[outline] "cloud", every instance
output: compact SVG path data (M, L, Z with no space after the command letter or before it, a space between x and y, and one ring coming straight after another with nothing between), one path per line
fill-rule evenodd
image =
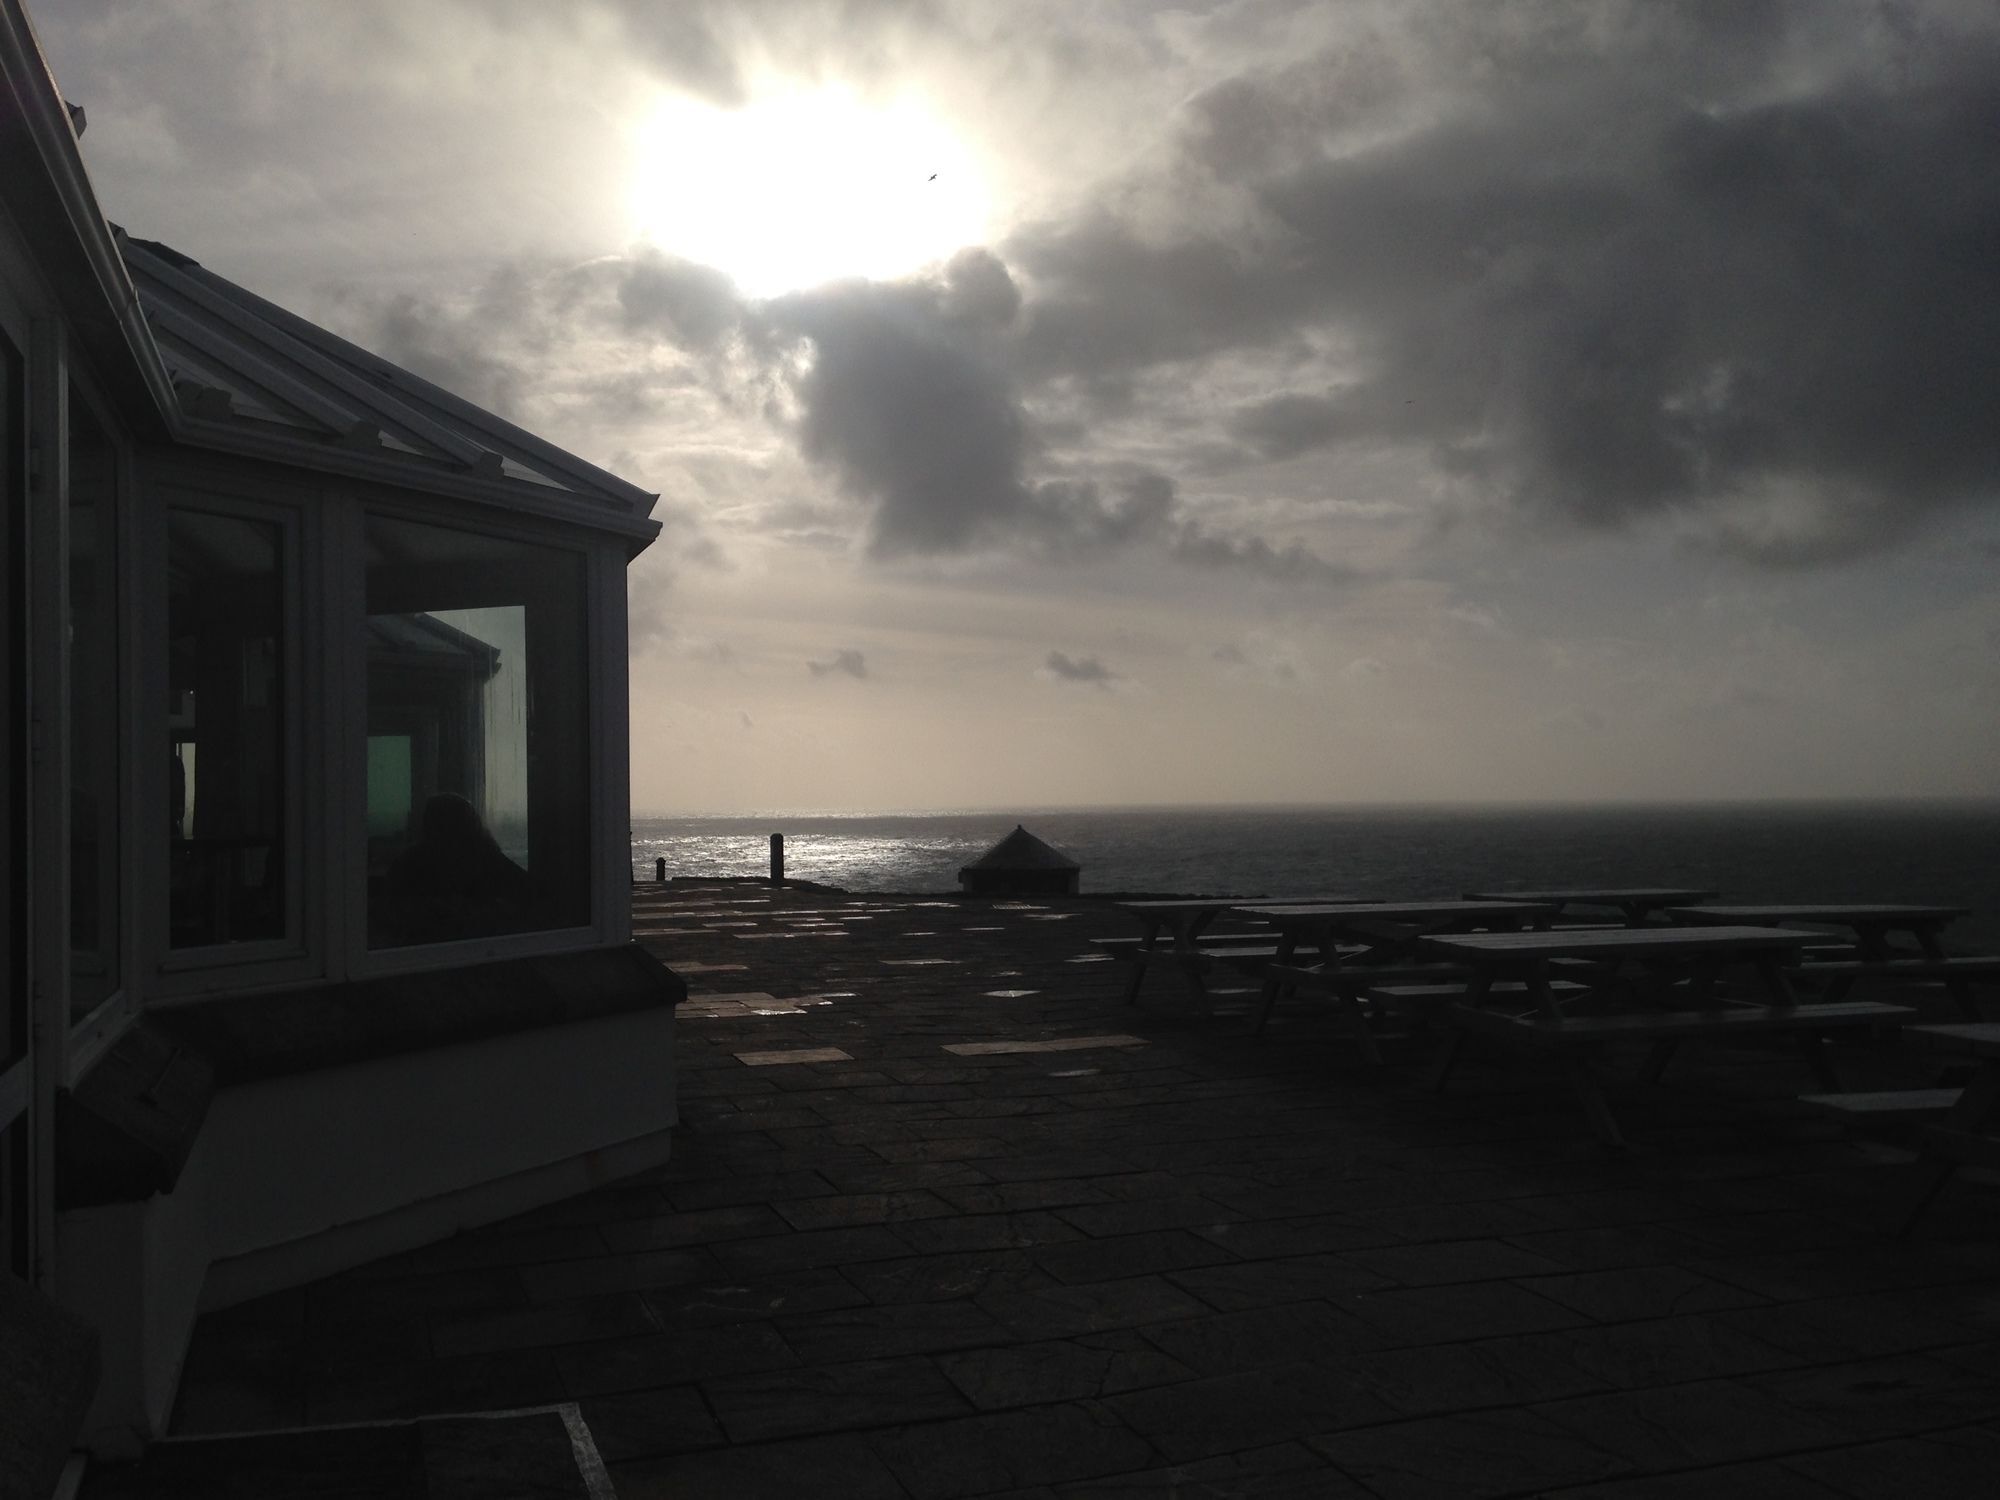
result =
M1107 688L1121 677L1109 669L1095 656L1073 657L1059 650L1051 650L1044 664L1042 674L1055 680Z
M1294 359L1302 330L1323 335L1325 387L1247 401L1224 422L1230 436L1270 458L1348 444L1419 450L1460 494L1554 522L1610 527L1671 512L1696 517L1714 546L1769 563L1824 563L1897 541L1931 510L2000 497L2000 191L1987 144L2000 133L2000 44L1990 12L1950 5L1548 5L1481 12L1417 4L1386 39L1358 31L1298 68L1243 73L1196 98L1186 110L1179 166L1191 209L1162 228L1110 211L1026 228L1002 247L1032 290L1023 358L1040 376L1090 378L1234 356ZM1329 79L1373 77L1356 91L1312 82L1315 68ZM1234 222L1200 211L1227 197Z
M1265 459L1281 460L1320 448L1335 440L1342 431L1341 405L1335 398L1297 393L1286 393L1243 405L1231 416L1228 425L1230 435L1254 449Z
M691 350L702 351L712 349L737 327L740 315L739 296L732 282L723 272L644 246L620 266L614 292L619 321L626 331L646 330Z
M1271 686L1288 687L1298 683L1304 673L1296 644L1258 632L1251 635L1241 642L1227 642L1213 649L1209 658L1229 676L1260 682Z
M841 649L835 651L829 659L808 661L807 666L812 676L816 678L832 674L841 674L860 680L868 679L869 674L864 655L859 650Z

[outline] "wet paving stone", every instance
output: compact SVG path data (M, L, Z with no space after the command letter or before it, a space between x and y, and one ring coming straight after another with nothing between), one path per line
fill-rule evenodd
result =
M721 1445L727 1440L708 1403L692 1385L588 1397L579 1403L579 1411L603 1460L612 1463L697 1450Z
M668 885L634 892L642 943L687 973L730 964L677 1018L682 1125L671 1158L629 1180L201 1320L182 1383L176 1430L366 1422L578 1402L621 1496L1087 1497L1595 1496L1874 1495L1983 1493L2000 1467L1991 1426L2000 1331L1993 1265L2000 1204L1989 1184L1957 1182L1910 1241L1887 1236L1893 1173L1796 1106L1798 1060L1783 1049L1734 1048L1640 1087L1635 1056L1608 1059L1634 1149L1612 1154L1586 1138L1548 1075L1471 1058L1444 1097L1419 1086L1424 1038L1395 1040L1383 1069L1362 1068L1326 1013L1299 1005L1263 1040L1241 1014L1197 1013L1169 985L1125 1006L1123 964L1070 962L1133 924L1087 902L1038 904L1065 922L1024 922L980 901L864 902L803 888ZM849 936L829 942L741 940L833 922ZM1863 1084L1877 1059L1847 1047L1841 1062ZM961 961L882 966L883 956Z
M1737 1380L1717 1380L1579 1398L1541 1405L1534 1410L1624 1457L1635 1470L1672 1470L1781 1454L1849 1440L1838 1425Z
M963 1348L995 1341L1004 1335L1000 1323L971 1300L857 1307L796 1319L779 1319L778 1327L803 1364L830 1364Z
M596 1395L691 1383L738 1374L794 1366L800 1361L788 1342L769 1324L684 1329L602 1344L569 1347L552 1352L569 1393L576 1395Z
M709 1381L702 1390L731 1442L756 1442L815 1433L871 1428L969 1414L972 1406L929 1358L908 1358L891 1360L867 1360Z
M728 1496L732 1500L794 1500L807 1495L841 1496L846 1500L909 1500L896 1475L861 1437L852 1434L721 1448L669 1457L608 1464L608 1471L619 1500L684 1500L691 1496Z
M938 1356L938 1365L966 1398L979 1408L988 1410L1105 1396L1191 1378L1194 1372L1133 1332L1086 1335L1073 1339L1003 1345Z
M1174 1283L1223 1312L1326 1299L1392 1287L1394 1281L1356 1265L1341 1256L1319 1255L1207 1265L1199 1268L1173 1270L1168 1276Z
M1634 1465L1622 1456L1558 1424L1525 1411L1497 1411L1424 1419L1316 1437L1308 1444L1381 1500L1439 1500L1443 1497L1491 1497L1543 1493L1562 1487L1629 1473Z
M1305 1362L1278 1363L1112 1397L1107 1404L1169 1459L1186 1461L1284 1440L1307 1430L1332 1431L1393 1417L1393 1410L1351 1373Z
M1012 1412L994 1413L904 1429L875 1439L875 1448L915 1500L950 1500L995 1490L1058 1483L1147 1466L1155 1461L1155 1449L1097 1403L1067 1402Z

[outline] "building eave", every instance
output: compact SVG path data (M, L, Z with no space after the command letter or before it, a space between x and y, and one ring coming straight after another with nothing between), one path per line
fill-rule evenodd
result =
M380 450L345 447L335 442L310 446L293 437L262 432L234 422L182 415L175 438L183 449L223 453L424 494L464 500L505 512L565 523L622 537L640 551L660 535L660 521L569 498L535 485L484 477L472 471L423 466Z

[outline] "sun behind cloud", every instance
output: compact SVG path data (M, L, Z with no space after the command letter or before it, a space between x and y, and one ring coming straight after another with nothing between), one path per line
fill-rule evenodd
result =
M769 92L738 108L721 108L681 96L665 96L637 132L633 211L638 238L670 253L720 269L750 296L767 297L845 277L890 278L934 262L986 238L988 203L971 151L925 106L912 98L875 103L839 86Z

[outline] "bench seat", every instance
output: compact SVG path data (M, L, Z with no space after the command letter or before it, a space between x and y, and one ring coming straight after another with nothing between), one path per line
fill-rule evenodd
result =
M1849 1092L1801 1096L1799 1103L1837 1115L1885 1121L1945 1113L1957 1104L1963 1092L1960 1088L1920 1088L1879 1091Z
M1881 960L1845 959L1805 963L1791 971L1794 977L1806 979L1878 977L2000 983L2000 956L1952 956L1941 958L1916 957Z
M1803 1032L1898 1023L1916 1016L1913 1008L1869 1000L1788 1006L1757 1005L1708 1010L1627 1012L1548 1019L1537 1013L1518 1014L1460 1004L1450 1007L1451 1018L1465 1030L1507 1037L1541 1046L1615 1041L1624 1038L1679 1039L1771 1032Z

